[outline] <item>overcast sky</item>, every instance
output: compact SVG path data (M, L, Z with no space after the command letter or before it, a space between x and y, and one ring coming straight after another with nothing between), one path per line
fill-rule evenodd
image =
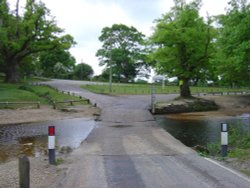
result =
M100 74L103 67L98 67L98 60L95 56L96 51L101 47L101 43L97 40L100 35L103 27L110 27L115 23L119 24L120 23L136 27L139 31L149 37L152 32L152 28L154 25L153 21L158 18L163 14L170 10L173 5L173 0L42 0L51 11L51 14L56 17L57 22L60 27L65 29L65 33L72 35L77 43L77 45L70 50L71 54L76 58L77 63L84 62L92 66L96 75ZM201 11L201 16L206 16L206 11L211 15L216 15L224 13L228 0L203 0L203 5ZM27 0L20 0L21 4ZM8 0L11 2L16 2L16 0Z

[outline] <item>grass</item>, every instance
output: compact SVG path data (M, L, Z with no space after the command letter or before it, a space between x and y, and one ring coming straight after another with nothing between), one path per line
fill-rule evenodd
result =
M232 158L236 158L240 160L250 159L250 131L248 131L243 129L243 125L240 123L235 123L237 124L233 124L229 125L228 140L228 146L229 148L228 157ZM208 144L207 148L209 152L209 155L214 156L219 156L221 147L220 143L210 143L212 144Z
M112 92L111 94L118 95L122 95L124 94L129 95L133 94L134 95L142 95L151 94L152 90L152 85L150 84L113 84L112 87ZM192 95L193 94L198 93L219 92L232 92L239 91L237 92L244 91L250 91L250 89L235 89L219 87L190 87ZM92 92L102 94L110 94L109 90L109 85L107 84L98 84L94 85L86 85L80 86L83 88ZM177 86L167 86L163 87L160 85L155 85L155 90L157 94L164 94L179 93L179 87Z
M52 104L52 101L57 101L55 102L62 101L79 100L79 97L75 96L71 96L67 94L63 94L58 92L54 89L50 88L46 86L33 86L25 84L26 83L20 84L10 84L2 83L0 80L0 102L35 102L40 101L41 104ZM24 106L22 105L15 105L17 104L9 106L4 105L0 105L0 108L18 108ZM81 102L81 104L85 104L88 102ZM61 108L65 105L60 104Z
M232 162L235 163L237 167L238 166L239 170L245 174L250 176L249 164L250 156L250 131L244 130L242 126L242 124L238 123L237 124L231 125L230 126L228 136L228 142L229 140L228 147L228 156L225 158L221 157L220 151L221 147L220 143L216 143L208 144L207 149L210 153L202 153L202 155L215 157L216 159L221 160L226 160L230 158L236 159ZM244 169L243 166L247 166ZM245 164L246 165L241 165L241 164Z

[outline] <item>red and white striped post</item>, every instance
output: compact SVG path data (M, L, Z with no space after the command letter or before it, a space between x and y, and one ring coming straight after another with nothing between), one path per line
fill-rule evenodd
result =
M56 161L55 156L55 126L49 126L48 129L48 142L49 158L49 164L55 164Z

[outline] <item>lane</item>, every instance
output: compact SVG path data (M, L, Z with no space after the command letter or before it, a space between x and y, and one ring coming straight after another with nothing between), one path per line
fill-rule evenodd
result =
M118 97L94 94L79 88L79 85L83 82L76 82L55 80L49 83L58 89L77 92L80 95L88 98L102 109L100 120L97 127L71 156L72 165L64 179L58 187L114 187L172 187L188 187L192 188L201 187L250 188L250 183L246 180L249 178L242 178L227 170L199 156L192 150L185 146L162 129L158 127L153 117L147 110L150 103L150 96L122 96ZM167 100L174 99L174 95L158 96L158 98Z

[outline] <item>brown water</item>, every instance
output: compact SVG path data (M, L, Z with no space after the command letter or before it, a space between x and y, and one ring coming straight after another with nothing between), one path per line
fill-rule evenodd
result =
M220 141L221 127L221 123L229 123L229 128L238 124L243 124L242 129L245 131L250 131L250 114L243 114L239 116L228 116L204 118L200 117L195 117L195 113L194 116L183 119L182 117L178 118L174 118L163 116L156 116L156 120L161 127L162 127L172 135L186 145L192 147L197 145L201 145L206 146L207 144L216 142Z
M12 125L0 126L0 163L4 162L17 157L23 154L30 156L37 157L41 155L47 155L48 133L48 125L54 125L56 130L56 143L57 151L59 151L61 147L66 146L72 148L77 148L81 143L87 136L95 126L95 121L91 119L81 118L76 118L78 119L73 119L47 122L30 124L24 124Z

